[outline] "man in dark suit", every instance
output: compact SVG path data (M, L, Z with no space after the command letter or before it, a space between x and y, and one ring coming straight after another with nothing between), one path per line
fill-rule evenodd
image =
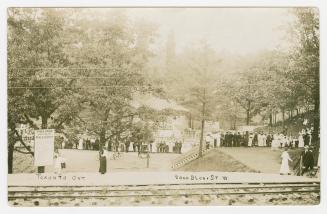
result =
M241 137L241 135L239 131L236 135L236 146L239 147L240 147L241 141L242 140Z
M307 131L304 136L304 145L305 145L309 146L310 142L310 135L308 131Z
M232 133L231 135L232 141L232 147L236 147L237 138L236 133Z
M227 147L231 146L229 144L230 136L229 132L226 132L225 137L225 146Z
M94 146L94 150L99 150L100 143L99 138L96 138Z
M255 132L252 145L257 146L258 146L258 136L257 132Z
M271 134L268 134L267 137L267 141L266 139L267 145L267 147L270 147L271 146L272 138Z
M307 172L313 169L314 165L314 159L312 150L309 150L309 148L307 145L303 148L305 149L302 153L301 155L302 159L303 170L302 171L302 175L306 172Z
M86 143L86 150L89 150L90 148L90 143L91 145L90 141L90 140L91 139L87 138Z

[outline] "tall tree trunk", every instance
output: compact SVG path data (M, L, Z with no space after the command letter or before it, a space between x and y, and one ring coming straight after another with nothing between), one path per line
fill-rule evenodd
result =
M282 126L283 132L285 127L284 125L286 124L284 124L285 120L285 111L286 110L282 109Z
M250 112L251 102L252 101L248 100L247 107L247 112L246 125L249 125L250 123Z
M12 174L13 172L13 162L14 146L14 142L7 142L9 143L8 148L8 174Z
M99 148L102 149L105 144L106 139L105 138L105 132L106 132L105 128L102 128L100 134L100 143Z
M236 130L236 121L237 119L235 115L234 117L233 126L233 130Z
M319 93L320 92L316 93L314 101L314 119L313 123L314 127L312 135L312 140L313 144L317 147L320 147L319 137L320 119L320 104Z
M272 122L273 119L272 116L273 118L272 112L270 112L269 117L269 126L272 127L273 120Z
M48 117L44 116L42 116L42 129L47 129L47 123Z

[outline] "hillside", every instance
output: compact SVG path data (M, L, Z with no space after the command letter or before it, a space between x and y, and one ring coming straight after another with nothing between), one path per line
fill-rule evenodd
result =
M212 171L233 172L254 172L256 171L252 169L243 164L236 160L232 157L216 149L214 149L206 154L201 158L193 161L179 168L175 169L177 171Z
M310 127L310 121L313 121L313 115L311 114L307 114L305 115L301 114L289 119L285 120L284 124L286 131L287 135L298 136L298 134L302 129ZM273 133L273 132L277 133L281 133L283 132L283 128L282 121L279 121L271 127L269 126L260 127L255 129L256 132L258 132L262 131L266 133ZM304 119L305 117L309 122L307 125L303 125Z

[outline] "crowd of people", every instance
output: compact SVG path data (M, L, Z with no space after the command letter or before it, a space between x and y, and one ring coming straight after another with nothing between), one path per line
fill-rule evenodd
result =
M312 137L311 135L312 129L303 129L297 136L291 135L285 135L282 133L274 133L254 132L249 132L229 131L218 133L208 133L205 138L207 148L211 146L214 147L242 147L240 146L247 147L271 147L272 149L288 147L291 148L304 148L305 145L310 146L311 144Z
M308 128L300 131L297 136L291 135L285 135L282 133L269 133L267 134L263 132L245 132L229 131L218 133L208 133L205 138L206 146L207 150L211 147L269 147L273 150L278 150L282 147L284 150L281 155L281 160L280 175L286 175L290 174L289 162L293 162L288 152L289 148L303 148L303 151L298 159L297 163L294 164L294 170L297 166L298 172L294 174L302 175L307 174L311 175L316 173L317 168L319 168L319 154L318 157L318 161L317 166L314 166L315 161L314 148L312 144L312 128Z
M299 168L301 168L299 175L311 172L314 168L314 157L312 143L312 129L304 129L298 133L298 136L290 135L285 135L282 133L264 133L263 131L255 132L226 131L224 132L207 133L204 139L206 148L219 147L270 147L273 151L284 147L284 150L281 155L281 161L280 174L290 174L289 163L293 161L288 152L288 148L304 148L300 157ZM73 141L69 141L63 138L58 148L63 149L94 150L99 151L99 155L100 167L99 172L102 174L106 172L106 160L108 157L108 151L119 152L135 152L142 153L146 152L169 153L174 153L181 154L183 143L176 140L155 142L153 141L147 143L145 142L107 142L103 145L100 144L100 140L98 138L90 137L81 137L77 140ZM60 173L61 169L65 168L65 160L59 153L55 153L55 168L56 172Z
M147 143L143 142L111 142L107 141L103 146L107 151L132 152L143 152L145 151L161 153L176 153L181 154L182 148L182 141L174 141L172 140L168 142L163 141L156 143L153 140ZM101 150L102 146L101 147L99 138L89 137L85 138L81 137L80 138L72 141L70 141L66 138L62 138L57 144L57 148L62 149L68 149L89 150L93 150L97 151Z

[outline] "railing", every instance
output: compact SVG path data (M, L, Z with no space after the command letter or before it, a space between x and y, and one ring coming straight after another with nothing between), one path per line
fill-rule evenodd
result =
M189 151L183 154L174 160L173 159L172 166L173 169L178 168L198 158L199 154L199 146L196 146ZM202 154L205 154L211 150L212 149L206 149L205 146L202 150Z

